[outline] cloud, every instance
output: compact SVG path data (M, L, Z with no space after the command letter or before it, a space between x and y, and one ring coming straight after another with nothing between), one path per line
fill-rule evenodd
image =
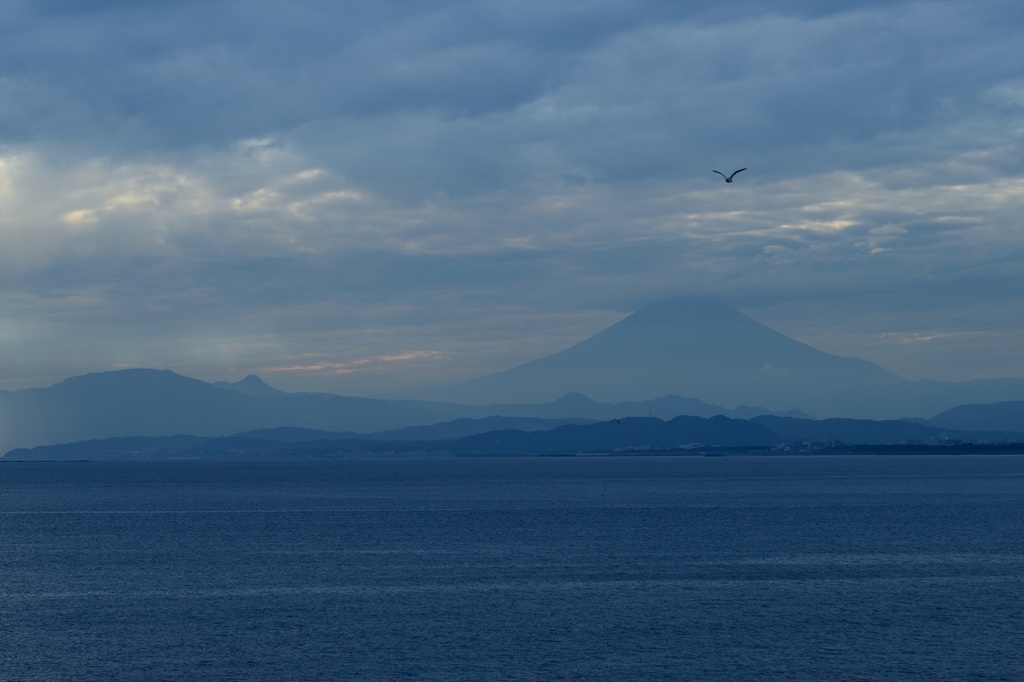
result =
M1019 37L1024 14L1014 3L747 3L581 2L209 3L198 23L194 3L48 3L0 2L0 240L2 381L30 381L56 354L68 355L58 336L76 338L82 370L135 359L220 376L221 368L321 367L324 389L373 391L353 362L374 357L376 386L401 384L389 358L417 352L415 381L494 371L560 349L652 300L694 291L719 296L844 351L893 363L915 363L895 336L863 334L839 321L844 336L819 331L813 320L838 301L873 301L879 320L916 319L900 334L965 333L957 352L918 369L960 377L1000 373L974 356L1012 357L1013 334L978 335L982 320L934 326L919 313L955 319L969 307L1024 329L1020 314L1024 93ZM710 169L750 167L728 187Z
M272 374L282 373L293 374L337 375L351 374L361 372L374 372L385 371L389 364L419 360L426 358L431 359L441 357L444 353L437 351L414 350L405 352L398 355L384 355L354 359L347 362L332 362L324 361L295 365L260 368L260 371Z

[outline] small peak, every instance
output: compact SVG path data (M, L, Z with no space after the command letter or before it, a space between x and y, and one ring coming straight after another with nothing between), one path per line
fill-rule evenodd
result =
M240 381L232 383L218 382L216 385L220 387L254 396L278 395L283 392L269 385L255 374L250 374Z

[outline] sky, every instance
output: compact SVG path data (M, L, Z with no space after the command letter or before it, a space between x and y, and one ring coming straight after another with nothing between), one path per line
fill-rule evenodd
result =
M831 353L870 360L909 379L965 380L1024 376L1024 5L1015 2L583 1L198 2L4 0L0 5L0 390L47 386L73 375L131 367L168 369L206 381L236 381L253 372L282 390L383 396L500 371L566 348L648 304L683 295L718 299L787 335ZM745 168L730 185L711 172Z

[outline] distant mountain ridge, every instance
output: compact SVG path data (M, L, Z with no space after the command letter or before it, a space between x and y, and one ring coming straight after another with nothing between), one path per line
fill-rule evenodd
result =
M907 421L880 421L843 419L809 420L767 415L746 420L715 416L710 418L679 416L668 421L644 416L595 422L584 420L525 420L510 418L461 419L428 427L412 427L398 431L364 434L285 427L244 432L228 436L207 438L183 435L158 437L120 437L12 450L4 458L13 461L50 460L206 458L271 458L294 459L356 455L414 454L421 455L499 455L503 456L629 453L672 454L754 448L760 451L806 452L827 449L914 444L931 448L957 446L964 440L980 446L976 450L1024 454L1024 432L957 432ZM529 428L501 428L519 424Z
M926 421L931 425L967 431L1004 430L1024 431L1024 400L985 404L972 404L960 405L945 411Z
M839 382L848 387L881 386L897 383L903 379L869 362L830 355L785 336L724 305L701 300L679 299L645 307L601 332L565 350L500 373L485 376L445 390L441 397L468 402L535 402L551 399L572 390L605 401L641 399L656 395L677 394L719 404L761 404L774 409L791 409L808 396L823 392L826 386Z
M700 401L675 396L618 405L595 402L577 393L546 404L484 406L350 397L319 393L287 393L274 388L252 375L239 382L211 384L166 370L128 369L73 377L47 388L0 391L0 453L17 448L117 437L179 435L222 436L259 429L289 427L366 433L432 425L458 418L479 418L497 416L519 419L519 427L528 419L609 419L614 417L651 415L666 418L688 413L704 416L723 414L732 416L732 411ZM768 412L757 408L743 408L741 417Z
M744 419L768 413L785 417L828 417L890 419L946 413L948 426L975 424L991 426L1014 421L1024 401L1024 379L965 382L909 381L866 361L830 355L789 338L728 307L704 301L681 299L644 308L600 333L561 352L509 370L436 391L468 401L387 400L318 393L287 393L270 386L253 374L237 382L207 383L165 370L131 369L72 377L47 388L0 392L0 450L114 437L175 435L224 436L258 429L288 427L365 433L431 425L459 418L508 417L556 419L608 419L628 417L724 416ZM983 404L974 415L966 405Z
M675 394L723 405L754 404L775 411L798 410L821 417L894 418L934 414L963 403L1014 400L1024 398L1024 379L965 382L910 381L867 361L829 354L790 338L729 307L705 300L681 298L645 307L603 331L564 350L502 372L426 392L424 397L468 403L542 402L575 390L598 400L614 402Z
M392 405L380 400L322 394L293 394L268 390L257 390L258 395L250 394L256 386L251 380L245 384L246 392L234 387L223 388L165 370L131 369L73 377L48 388L0 393L0 447L4 450L35 445L121 436L158 436L184 434L215 436L274 426L293 426L313 428L379 430L442 421L450 416L421 406Z

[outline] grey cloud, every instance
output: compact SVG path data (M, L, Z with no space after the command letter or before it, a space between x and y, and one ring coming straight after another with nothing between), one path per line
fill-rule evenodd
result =
M904 315L906 335L929 336L926 318L977 306L966 331L978 331L986 314L1010 318L1021 283L1020 194L1024 56L1018 47L1024 12L1014 3L720 3L618 2L204 3L199 23L196 3L7 3L0 3L0 124L4 132L4 199L3 312L9 328L77 334L92 354L112 337L133 339L139 361L175 352L172 336L191 348L188 363L270 366L275 352L296 362L306 353L325 363L422 349L438 371L462 371L551 351L652 300L698 291L793 323L786 301L803 302L809 320L839 301L870 301L880 307L871 339L835 317L836 334L805 320L807 333L851 354L848 338L887 358L899 358L896 338L880 336ZM750 166L732 187L709 172ZM79 331L75 308L92 313L89 331ZM52 353L40 331L35 352Z
M746 145L769 133L791 135L790 115L802 120L801 136L848 135L866 127L917 124L944 95L963 95L1018 73L1001 57L1016 34L1007 18L938 5L876 10L879 18L864 18L857 12L834 14L809 21L786 14L764 21L746 19L704 27L672 25L687 18L665 8L675 3L608 3L602 13L581 2L561 12L535 12L529 4L386 3L383 8L367 3L256 3L220 3L203 7L204 21L196 21L195 3L173 3L146 11L122 6L72 17L51 11L44 21L25 9L6 37L3 56L10 88L30 95L4 122L9 135L59 135L69 122L67 110L78 111L77 123L111 145L121 137L152 148L186 146L261 135L307 122L427 111L458 120L511 111L570 85L567 103L641 109L655 106L634 123L665 126L694 114L688 123L718 121L729 136ZM986 42L966 62L953 47L974 40L983 29ZM30 93L41 90L42 101L33 108ZM66 110L46 125L53 111ZM504 19L526 16L509 26ZM40 54L40 41L52 48Z

